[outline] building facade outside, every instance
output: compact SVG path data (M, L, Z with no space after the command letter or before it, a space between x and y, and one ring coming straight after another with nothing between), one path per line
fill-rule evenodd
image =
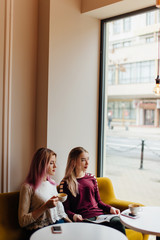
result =
M159 55L160 35L159 37L160 27L160 10L153 10L148 12L134 16L128 17L110 22L106 24L106 30L107 34L106 41L107 41L106 56L108 55L106 64L107 100L107 109L108 123L109 127L124 126L127 128L131 125L134 126L145 126L160 127L160 98L154 94L153 90L155 86L155 79L159 73L158 61Z

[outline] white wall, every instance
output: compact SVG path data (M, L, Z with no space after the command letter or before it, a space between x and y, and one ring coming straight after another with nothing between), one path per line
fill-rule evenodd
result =
M48 141L47 145L58 154L57 163L58 166L56 174L56 179L58 183L63 177L68 154L73 147L82 146L88 150L90 154L90 172L96 173L97 153L97 134L98 112L98 94L99 70L100 21L96 19L86 16L80 13L81 5L81 0L60 0L62 1L52 0L50 4L50 40L49 51L50 55L49 60L49 78L48 101Z
M0 28L2 33L0 36L0 70L0 90L2 94L0 96L0 131L1 135L0 142L0 168L3 161L3 176L1 170L0 177L1 182L0 185L0 190L5 192L18 190L21 184L24 180L28 171L30 162L36 147L40 147L45 144L57 152L58 156L57 183L63 177L67 156L71 148L80 145L86 148L90 153L91 158L90 171L96 174L97 145L98 99L99 65L100 21L91 17L81 14L81 0L47 0L18 0L8 1L0 0ZM47 30L48 26L50 27L49 39L42 34L48 34ZM50 6L50 16L47 13ZM5 76L3 76L3 71L5 67ZM3 52L6 58L4 62ZM38 20L38 9L39 11L39 23ZM7 21L5 26L4 17ZM38 50L38 62L37 59L37 48ZM3 89L3 83L5 87L5 92ZM5 102L2 100L5 95ZM4 128L4 134L1 133ZM5 12L5 5L7 12Z

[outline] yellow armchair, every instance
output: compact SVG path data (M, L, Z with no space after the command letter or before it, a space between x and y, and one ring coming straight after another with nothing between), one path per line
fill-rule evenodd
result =
M133 202L121 200L116 198L114 191L113 185L110 179L106 177L99 177L98 179L97 177L98 186L100 194L101 200L105 203L117 208L121 210L119 211L122 211L128 208L128 205ZM126 234L128 239L131 240L147 240L149 236L145 234L140 233L130 229L126 229Z
M19 196L19 192L14 192L10 193L0 193L0 240L23 240L25 236L25 233L23 229L19 226L18 219L18 210Z

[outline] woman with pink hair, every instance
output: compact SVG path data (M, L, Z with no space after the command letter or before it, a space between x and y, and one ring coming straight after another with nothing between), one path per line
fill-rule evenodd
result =
M39 148L35 153L33 157L28 175L24 183L22 184L20 192L19 207L18 214L20 227L26 228L29 237L34 231L38 229L52 224L65 222L65 221L69 222L71 221L68 217L64 210L63 204L59 201L57 196L58 194L56 185L54 181L51 177L55 175L56 165L56 153L48 148Z

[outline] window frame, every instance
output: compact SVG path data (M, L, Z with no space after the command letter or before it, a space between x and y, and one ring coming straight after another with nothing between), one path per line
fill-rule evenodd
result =
M106 56L105 58L106 48L105 44L106 38L106 23L109 22L119 20L125 17L129 17L133 16L137 14L143 13L157 9L156 6L151 6L153 7L150 7L138 10L128 13L120 15L106 19L101 20L100 40L100 61L99 80L99 100L98 119L98 142L97 161L97 177L103 177L103 168L104 148L104 139L105 121L105 73Z

